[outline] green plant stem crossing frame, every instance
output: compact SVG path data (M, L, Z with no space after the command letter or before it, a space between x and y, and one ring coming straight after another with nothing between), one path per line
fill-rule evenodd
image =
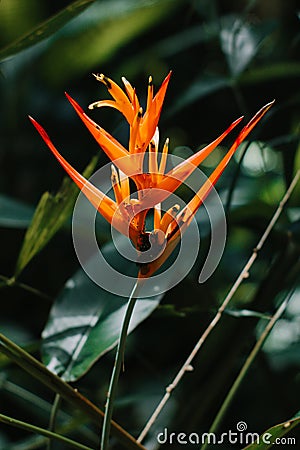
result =
M95 405L68 384L51 372L41 363L17 345L2 334L0 334L0 351L34 377L75 407L84 412L94 423L98 424L103 421L104 413ZM112 420L111 427L112 433L124 447L130 450L145 450L145 447L139 443L127 432L115 422Z

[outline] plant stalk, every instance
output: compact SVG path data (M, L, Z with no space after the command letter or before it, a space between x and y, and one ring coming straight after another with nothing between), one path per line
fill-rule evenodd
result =
M129 297L125 314L121 328L120 336L117 348L114 365L110 381L107 397L105 408L105 415L104 415L102 432L100 450L107 450L108 448L111 423L115 397L116 393L121 369L124 359L124 355L127 335L130 322L137 299L137 294L142 280L137 280L135 284Z
M58 414L61 402L61 396L58 394L56 394L55 397L51 410L49 425L49 431L54 432L55 430L57 415ZM52 448L52 439L49 439L48 443L47 444L47 450L51 450Z
M92 420L99 425L99 420L102 420L104 413L85 397L60 378L50 371L40 362L12 341L2 334L0 334L0 351L31 375L49 388L75 407L82 411ZM143 446L135 440L132 436L116 423L112 420L112 431L125 448L136 450L138 449L145 450Z
M254 360L261 349L266 339L269 335L275 324L284 312L289 301L294 292L294 288L289 294L287 298L283 301L275 313L268 322L256 343L251 351L234 382L227 395L211 426L209 430L208 434L217 432L230 405ZM205 442L201 449L202 450L206 450L209 445L207 438Z
M2 414L0 414L0 422L19 428L24 429L31 432L45 436L51 439L62 442L70 447L80 450L92 450L91 448L70 439L56 433L50 431L16 419Z

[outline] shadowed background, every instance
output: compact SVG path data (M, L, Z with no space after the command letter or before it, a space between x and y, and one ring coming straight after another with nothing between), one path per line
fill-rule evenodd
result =
M109 96L104 86L95 80L91 73L103 73L120 83L123 75L135 86L141 99L145 101L148 76L152 75L156 89L169 71L173 71L160 122L161 139L170 138L170 152L186 158L204 144L213 140L235 119L241 115L247 120L264 104L276 98L276 103L250 136L251 145L243 145L219 182L217 187L226 208L228 223L228 243L217 272L203 285L198 285L197 279L209 242L208 228L203 225L201 252L196 267L181 284L165 295L157 309L128 339L125 374L121 377L115 417L127 430L137 436L171 380L233 283L265 228L296 170L300 168L299 137L300 68L299 55L300 38L299 13L294 0L223 1L135 0L41 2L37 0L1 0L0 5L0 112L0 242L1 248L0 273L2 277L0 331L40 358L41 333L48 319L49 311L65 284L79 268L72 245L69 216L72 208L66 207L60 230L20 271L18 281L41 291L35 294L18 285L8 286L5 280L13 275L26 230L37 204L46 190L55 195L65 175L27 119L29 113L44 126L62 154L78 170L82 172L96 154L99 167L108 161L74 112L64 95L65 90L86 110L89 103ZM228 312L206 343L195 362L194 371L186 375L149 436L149 448L155 448L155 434L168 425L169 430L207 432L226 394L265 323L263 314L272 314L291 289L295 290L284 316L277 324L242 385L224 420L223 430L234 429L239 419L247 422L249 430L261 433L270 426L290 418L300 410L299 343L300 303L299 278L300 186L298 186L247 280L236 294ZM0 409L6 414L46 427L53 396L34 380L0 355ZM113 354L109 353L102 358L75 385L103 408ZM15 450L46 447L43 439L0 425L0 449ZM88 114L125 145L128 134L126 124L120 113L102 108ZM79 416L77 425L71 428L71 437L78 438L78 422L84 430L79 436L95 448L98 430ZM208 175L234 138L229 137L201 167ZM104 243L109 239L107 225L101 222L98 231L99 242ZM70 418L62 415L57 418L60 425L69 423ZM197 216L200 224L205 221L205 213L200 211ZM63 412L72 413L63 403ZM91 286L84 295L92 296ZM46 218L49 224L51 207ZM62 449L58 443L53 448Z

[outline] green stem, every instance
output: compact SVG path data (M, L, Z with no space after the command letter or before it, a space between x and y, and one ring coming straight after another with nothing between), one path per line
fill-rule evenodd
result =
M51 431L55 431L56 421L57 416L61 402L61 396L58 394L56 394L55 397L51 411L49 423L49 430ZM47 450L51 450L52 446L52 441L51 438L48 442L47 446Z
M21 400L22 405L24 401L27 407L30 411L33 407L40 416L38 417L51 414L51 404L44 400L39 396L34 394L19 386L5 379L1 380L1 375L0 377L0 390L5 392L10 395L14 395L15 404ZM79 432L79 428L78 426L80 423L80 435L88 439L96 441L98 436L87 426L82 424L82 416L74 417L74 418L70 415L60 410L60 418L68 425L60 426L58 431L61 435L65 429L66 432L75 431ZM45 442L45 438L41 438ZM27 449L26 445L23 446ZM88 418L85 419L88 421Z
M0 334L0 351L34 377L36 378L50 389L58 394L76 408L88 415L89 418L98 424L104 418L104 413L85 397L60 378L46 368L45 366L24 350L2 334ZM133 450L145 450L145 448L135 440L132 436L116 423L112 420L112 432L124 446L126 448Z
M4 282L0 283L0 289L3 285L3 287L11 287L16 286L44 299L52 302L53 300L50 296L33 287L23 283L16 280L15 277L10 278L2 275L0 275L0 279Z
M225 211L228 215L230 208L231 204L233 195L237 184L238 178L240 174L242 162L251 143L250 141L246 143L246 144L242 149L239 159L237 167L233 175L228 192L227 198L226 200Z
M101 450L107 450L109 442L109 438L111 425L112 414L113 412L114 400L117 388L120 373L124 357L125 348L127 335L130 322L137 299L136 296L140 286L141 280L137 280L134 286L128 301L126 310L121 329L119 341L117 348L114 365L110 381L107 397L104 416L101 440Z
M64 443L73 448L81 450L92 450L91 448L70 439L50 431L33 425L13 418L7 416L0 413L0 422L19 428L24 429L31 432L42 435L47 437Z
M247 358L238 375L228 393L209 430L208 435L211 433L215 433L219 428L230 405L242 382L254 360L262 347L266 339L277 321L281 316L285 310L288 302L294 292L294 288L289 294L287 298L283 301L275 313L272 317L268 322L258 340ZM201 449L202 450L206 450L209 445L207 438L205 442Z

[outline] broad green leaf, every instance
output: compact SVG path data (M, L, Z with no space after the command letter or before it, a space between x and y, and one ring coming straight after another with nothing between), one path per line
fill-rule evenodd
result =
M34 212L34 208L23 203L19 201L5 195L0 195L0 227L17 228L24 228L28 227L32 219Z
M267 65L262 65L259 67L250 70L246 72L239 77L239 83L244 84L255 84L273 80L277 80L291 78L296 78L300 76L300 62L285 62L271 63Z
M81 268L68 281L53 305L50 316L42 335L43 339L42 350L43 360L49 369L67 381L74 381L86 373L95 361L117 344L122 322L128 299L111 293L96 285ZM126 259L122 258L113 245L109 243L102 248L102 253L121 275L115 279L115 283L123 283L121 274L133 277L133 285L137 270L135 263L129 263ZM157 306L162 298L163 294L150 297L139 299L135 307L129 330L130 333L135 327L149 316ZM92 261L92 264L97 264L97 255Z
M40 61L44 69L44 74L51 83L61 84L66 82L69 78L85 73L96 66L100 67L114 56L117 51L155 25L169 14L181 2L168 0L147 2L116 1L104 2L106 13L103 9L103 2L96 3L92 9L92 16L89 10L84 18L72 26L67 26ZM102 20L105 13L106 20Z
M221 22L220 37L221 47L225 56L231 73L234 77L242 73L255 56L264 38L269 35L271 31L273 31L275 24L272 22L265 22L260 26L254 26L235 15L230 15L223 18Z
M13 55L39 42L52 35L63 26L93 3L96 0L76 0L61 11L32 29L20 38L0 50L0 60Z
M214 21L210 21L200 25L196 25L187 29L183 31L180 28L177 33L170 36L158 42L154 47L155 53L159 55L164 57L168 57L179 54L198 44L203 42L207 42L217 37L219 30L217 23Z
M300 417L298 417L279 424L272 427L267 430L261 435L259 439L259 443L254 443L246 447L244 450L265 450L270 448L274 446L282 447L289 446L296 446L296 438L291 435L291 436L285 438L284 436L292 430L292 429L300 424Z
M228 78L215 75L202 75L201 77L193 81L190 86L180 97L169 111L170 116L171 115L184 108L196 102L202 98L207 96L227 87L231 86L231 82Z
M17 262L14 276L17 277L36 254L40 252L62 226L70 215L73 209L79 190L73 181L68 178L65 178L60 189L54 196L47 192L43 194L36 209L30 225L25 235L23 243ZM96 165L98 158L94 157L83 173L86 178L91 175Z
M0 49L14 41L34 27L42 20L40 18L43 14L44 5L41 4L40 0L26 0L26 2L22 0L0 1Z

